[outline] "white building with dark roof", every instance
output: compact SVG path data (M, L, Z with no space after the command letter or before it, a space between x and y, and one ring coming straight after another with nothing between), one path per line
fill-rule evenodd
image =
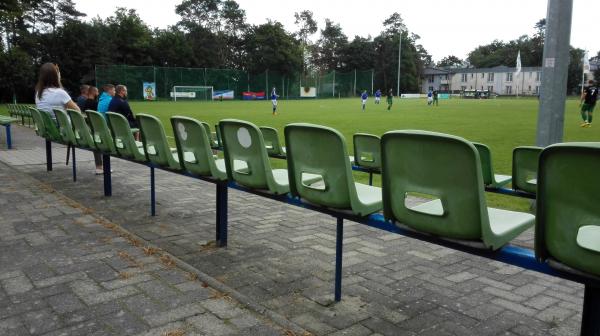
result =
M503 66L499 66L491 68L456 68L448 69L426 68L423 75L421 89L421 94L432 90L437 90L443 92L448 92L459 93L466 90L486 90L501 95L537 95L540 91L542 67L523 67L521 72L518 76L515 74L516 68Z

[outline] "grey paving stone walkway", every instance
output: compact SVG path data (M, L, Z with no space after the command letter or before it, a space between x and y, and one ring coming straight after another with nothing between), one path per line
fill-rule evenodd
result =
M283 335L287 331L223 293L210 287L195 274L176 267L171 257L120 230L118 226L100 217L91 210L55 192L48 186L0 162L0 335L256 335Z
M144 241L155 244L268 309L283 315L289 320L317 335L577 335L579 330L583 289L581 285L374 229L353 222L345 222L343 299L341 303L332 304L335 237L335 220L327 216L233 190L229 193L229 247L220 249L214 247L215 185L161 171L157 172L158 213L156 217L149 216L149 169L139 165L113 159L113 197L105 198L102 193L102 178L91 175L92 163L79 165L79 179L77 183L71 182L70 167L58 164L52 172L45 172L44 155L21 160L29 163L16 166L18 170L46 183L53 189L81 203L93 213L98 214L127 229ZM20 129L15 132L20 147L16 152L41 146L30 131ZM514 241L521 245L532 246L530 230ZM0 161L9 162L13 152L2 152Z

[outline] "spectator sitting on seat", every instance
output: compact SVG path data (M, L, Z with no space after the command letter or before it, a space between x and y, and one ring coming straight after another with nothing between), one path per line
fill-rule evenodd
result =
M85 103L87 99L88 95L88 91L90 88L90 86L84 84L80 86L80 96L76 99L76 103L82 112L83 111L85 110Z
M53 108L73 109L78 111L80 110L78 106L71 98L67 92L62 88L59 68L56 64L50 63L45 63L40 68L38 81L35 88L35 99L36 107L40 110L48 112L55 119Z
M84 108L82 108L82 111L90 110L97 111L98 107L98 89L94 86L90 86L88 90L88 92L84 106Z
M108 111L118 113L124 116L128 121L131 128L137 128L137 122L127 100L127 87L124 85L116 85L116 93L110 103L108 107Z
M112 100L114 95L115 95L115 86L111 84L106 84L102 87L103 91L100 97L98 103L97 112L103 113L103 114L107 112L108 110L109 105Z

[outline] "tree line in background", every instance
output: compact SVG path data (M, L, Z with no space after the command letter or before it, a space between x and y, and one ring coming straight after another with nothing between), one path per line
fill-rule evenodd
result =
M117 8L112 16L104 19L99 17L84 22L86 14L78 11L72 0L2 0L0 7L0 100L32 101L37 68L43 63L49 61L59 63L65 87L73 93L81 83L94 83L94 64L151 65L173 67L196 67L242 69L254 75L268 70L287 75L375 69L375 86L383 89L396 88L399 40L402 40L401 75L400 88L402 92L418 92L423 68L434 65L431 55L419 42L420 37L407 29L400 14L394 13L383 22L381 33L375 37L356 36L350 39L344 33L340 25L329 19L325 19L325 26L319 29L312 12L307 10L295 13L296 32L287 32L281 23L271 20L259 25L252 25L247 22L245 12L235 0L183 0L174 10L181 17L179 22L165 29L151 28L142 20L134 9ZM437 66L471 65L477 67L514 64L516 51L520 49L524 66L541 64L544 22L539 21L534 37L524 36L509 42L494 41L488 45L478 47L470 53L466 62L452 56L444 58ZM572 67L581 69L581 57L576 57L582 50L572 48ZM570 76L568 81L577 83L577 78ZM312 37L318 33L318 38L313 42Z

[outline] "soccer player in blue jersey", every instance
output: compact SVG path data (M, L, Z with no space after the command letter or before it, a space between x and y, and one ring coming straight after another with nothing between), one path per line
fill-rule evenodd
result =
M276 89L274 86L271 93L272 109L272 113L273 115L277 115L277 98L280 96L276 94Z
M382 95L382 93L380 89L378 89L375 93L375 104L380 104L381 99Z
M364 113L366 105L366 104L368 97L367 91L365 90L364 90L361 96L362 106L362 110Z

